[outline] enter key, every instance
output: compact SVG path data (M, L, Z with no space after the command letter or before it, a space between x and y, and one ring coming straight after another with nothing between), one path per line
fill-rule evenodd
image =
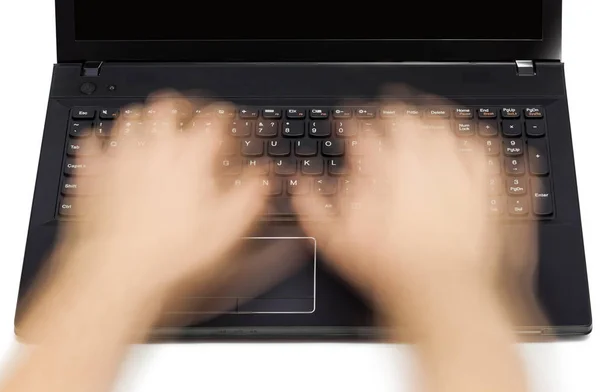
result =
M530 179L533 210L534 215L545 216L552 215L554 207L550 180L548 177L534 177Z

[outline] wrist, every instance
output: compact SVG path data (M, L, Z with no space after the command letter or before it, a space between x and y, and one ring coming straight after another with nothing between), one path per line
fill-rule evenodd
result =
M22 334L26 339L41 343L59 340L64 336L82 333L90 333L106 335L123 342L144 339L146 334L157 320L162 310L161 297L151 293L142 287L127 286L125 277L109 276L109 269L98 268L103 260L96 261L91 258L67 257L62 265L57 266L38 287L29 311L20 329ZM73 256L80 253L72 252Z
M446 280L438 282L430 282L417 287L403 286L390 304L392 308L390 314L395 327L400 327L411 335L416 336L421 334L428 335L444 330L450 331L458 328L463 329L474 328L481 324L483 318L490 319L505 319L505 315L499 298L492 286L476 280L463 281L451 280Z

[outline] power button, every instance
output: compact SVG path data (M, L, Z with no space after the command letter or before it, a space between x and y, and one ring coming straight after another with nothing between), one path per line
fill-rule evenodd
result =
M84 82L80 87L81 94L82 93L88 95L89 95L93 94L96 90L97 86L94 83L90 82Z

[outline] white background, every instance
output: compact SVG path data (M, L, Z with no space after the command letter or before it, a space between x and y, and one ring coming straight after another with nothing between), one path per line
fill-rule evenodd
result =
M176 344L134 347L116 388L122 392L177 391L224 390L297 391L410 391L411 359L409 347L368 344L263 344ZM56 60L55 47L54 2L50 0L4 1L0 2L0 161L0 361L9 360L14 347L13 318L44 120L53 64ZM598 197L600 173L600 103L597 98L600 89L598 63L600 28L600 6L598 2L587 0L564 0L563 40L563 59L566 64L567 79L578 180L594 313L596 317L600 317L600 203ZM536 391L596 392L600 390L600 332L596 331L589 337L572 341L547 344L529 344L521 346ZM99 9L109 26L110 18L107 10ZM514 12L528 12L524 6ZM510 19L505 24L510 29Z

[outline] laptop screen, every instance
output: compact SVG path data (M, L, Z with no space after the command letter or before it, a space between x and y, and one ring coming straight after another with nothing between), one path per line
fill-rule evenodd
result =
M320 40L324 39L357 40L373 39L404 40L542 40L542 0L462 1L427 2L421 1L403 1L395 3L350 2L330 3L291 2L277 6L258 3L214 2L194 2L183 0L169 0L165 2L153 2L138 0L75 0L75 38L80 41L198 40Z

